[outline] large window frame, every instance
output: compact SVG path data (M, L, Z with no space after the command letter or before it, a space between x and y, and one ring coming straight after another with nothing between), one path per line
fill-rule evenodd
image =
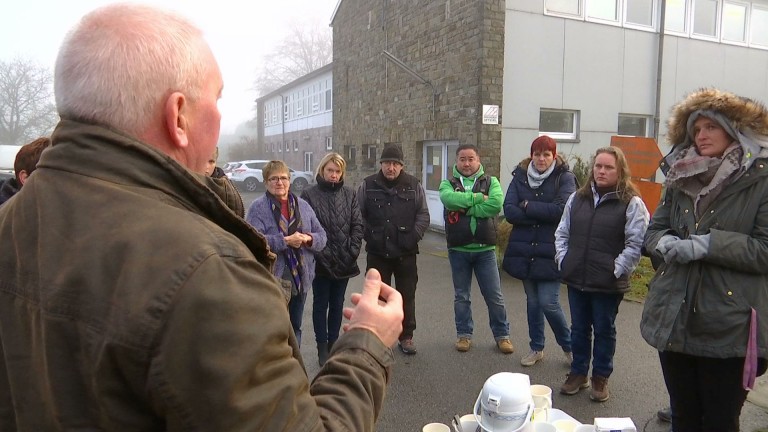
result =
M653 116L638 114L618 113L617 131L617 135L628 136L653 137ZM622 120L632 123L633 122L638 122L642 121L643 123L642 129L644 129L643 135L622 133L623 132L627 132L626 129L622 132Z
M541 108L539 119L539 135L547 135L558 141L562 141L575 142L579 141L580 129L580 111L576 110ZM565 120L563 127L553 127L553 123ZM558 115L562 116L562 120L556 118Z
M768 6L748 0L667 0L666 7L665 34L726 44L768 50ZM545 15L653 32L659 31L659 23L661 0L544 0L543 10ZM648 1L652 1L651 26L636 22L636 17L630 17L630 9L641 12L637 16L647 16ZM617 19L613 19L599 13L602 7L615 10ZM707 13L702 13L707 8Z
M748 40L749 46L764 49L768 49L768 5L761 5L751 4L750 13L748 19L749 24L748 27ZM765 40L760 42L754 42L755 31L761 31L766 34L764 35ZM760 15L764 20L764 22L758 23L755 22L755 10L760 11Z
M650 0L652 9L650 25L646 24L628 21L627 12L630 8L630 3L637 2L645 2L649 0L544 0L544 14L555 16L630 28L647 31L655 31L658 25L658 0ZM604 7L612 7L612 12L613 18L606 16L601 16L600 13Z

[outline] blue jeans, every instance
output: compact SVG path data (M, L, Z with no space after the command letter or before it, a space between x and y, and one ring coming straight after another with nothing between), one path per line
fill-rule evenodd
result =
M471 283L473 270L478 282L479 287L488 308L490 326L495 339L509 338L509 324L507 320L504 298L501 289L495 251L473 252L465 252L449 250L448 255L451 268L455 293L454 302L454 307L457 336L471 338L473 331L473 325L470 296Z
M292 296L289 302L288 307L290 320L299 345L301 345L301 333L302 335L301 327L303 319L303 313L305 302L307 295L307 290L303 294Z
M568 286L568 294L572 324L571 330L573 361L571 365L571 374L582 375L588 375L591 354L592 358L592 375L609 378L613 370L613 361L616 345L616 332L615 321L623 295L622 293L607 293L585 292ZM594 346L592 346L592 333L594 329Z
M316 343L334 343L338 338L342 320L342 316L345 293L349 279L334 279L318 275L316 275L313 281L313 321Z
M527 317L531 350L538 351L543 351L545 345L544 318L546 317L558 343L565 352L571 352L571 332L560 304L559 299L560 282L556 280L522 280L527 300Z

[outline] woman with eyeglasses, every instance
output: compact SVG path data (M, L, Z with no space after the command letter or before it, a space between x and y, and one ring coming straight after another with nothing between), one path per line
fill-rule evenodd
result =
M315 273L315 254L326 246L326 233L309 204L290 192L290 170L283 161L270 161L261 169L266 187L265 195L252 203L246 215L246 221L266 237L271 250L278 255L272 273L283 282L284 288L290 286L290 299L288 305L290 320L298 342L301 343L301 329L303 310L308 290L311 288Z

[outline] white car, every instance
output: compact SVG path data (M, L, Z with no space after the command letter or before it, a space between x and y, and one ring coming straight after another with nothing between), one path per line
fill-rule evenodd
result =
M267 160L247 160L238 162L231 162L232 166L231 170L226 174L231 181L248 192L253 192L263 188L264 181L262 171L263 166L270 161ZM308 186L315 183L314 174L310 172L300 171L289 168L291 176L291 191L298 195Z
M233 162L233 168L226 174L232 182L236 185L243 188L246 192L253 192L263 187L263 182L262 167L270 161L267 160L244 160L246 161Z

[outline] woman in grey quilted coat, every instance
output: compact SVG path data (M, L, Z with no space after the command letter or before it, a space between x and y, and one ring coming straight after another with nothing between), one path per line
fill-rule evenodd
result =
M346 163L342 156L337 153L329 153L321 161L316 172L317 185L303 191L302 198L309 203L327 234L327 243L325 248L316 255L316 275L313 281L313 322L318 352L318 362L322 366L325 362L334 343L339 337L345 293L349 279L361 273L356 261L361 249L363 234L363 223L355 192L344 184Z

